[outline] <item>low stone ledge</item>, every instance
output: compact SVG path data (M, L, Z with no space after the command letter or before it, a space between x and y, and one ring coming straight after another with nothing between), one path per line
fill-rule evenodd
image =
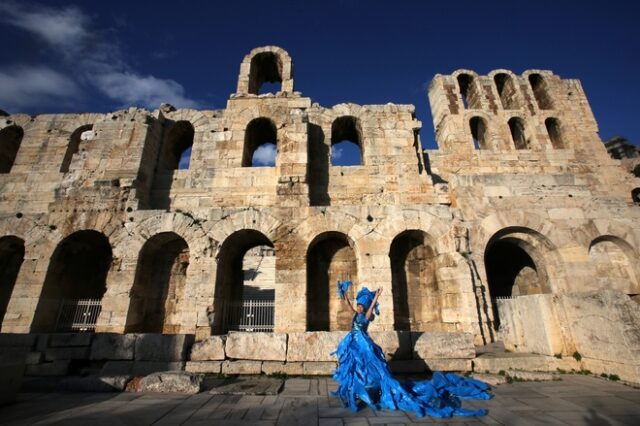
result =
M7 347L20 347L31 348L36 344L37 335L33 334L4 333L0 333L0 347L4 348Z
M55 333L50 335L49 340L49 347L68 347L89 346L91 343L93 335L92 333Z
M185 372L173 372L160 372L151 374L140 380L139 387L139 392L174 393L196 394L200 392L203 379L203 375Z
M25 375L32 376L63 376L68 374L68 372L70 361L68 360L56 360L56 361L27 366L25 371Z
M68 360L84 360L88 359L89 351L89 347L59 347L55 348L50 348L45 351L45 361Z
M491 386L501 385L502 384L506 384L507 380L505 376L495 374L477 373L473 373L472 378L483 382Z
M22 382L25 365L21 359L17 359L12 362L3 361L0 365L0 406L12 403L16 397Z
M244 361L246 360L231 361L227 360L222 363L221 370L222 374L252 374L257 375L261 374L262 368L262 361Z
M226 341L225 351L227 358L247 360L274 361L285 361L287 352L287 334L283 333L260 333L238 332L233 332L228 334Z
M369 333L374 342L380 346L384 354L387 361L394 360L409 360L412 356L412 347L411 332L407 331L373 331Z
M475 349L473 335L472 333L427 332L413 332L412 337L414 358L419 359L447 359L451 358L464 359L466 358L471 359L475 357Z
M220 361L225 359L225 346L226 336L211 336L194 343L191 349L190 358L191 361Z
M303 375L332 375L337 366L337 362L303 362Z
M422 373L426 372L426 366L424 360L393 360L389 362L389 366L392 372L398 374L407 374Z
M137 361L158 361L162 362L185 361L188 349L192 345L194 336L182 334L171 335L153 334L138 334L135 343L135 354L134 359Z
M301 361L312 362L324 362L335 361L336 357L330 354L335 351L339 342L343 339L347 332L306 332L290 333L288 341L287 362Z
M556 370L555 363L545 356L529 354L506 353L499 356L491 354L485 354L473 359L473 370L482 373L499 373L500 371L515 370L538 371L548 372Z
M122 375L143 376L157 372L168 371L180 371L184 370L184 362L165 362L143 361L107 361L105 363L100 371L100 376L113 376Z
M273 361L266 361L262 363L262 373L269 375L276 374L285 374L290 376L297 375L304 375L303 362L286 362L288 363Z
M94 360L133 360L134 356L135 344L137 335L135 334L99 333L101 334L96 334L91 345L89 359Z
M25 359L25 363L28 365L33 365L38 364L43 361L45 355L41 352L29 352L28 354L27 352Z
M64 391L83 392L120 392L124 390L129 380L133 377L129 375L117 375L115 376L98 376L76 377L67 377L59 381L57 388Z
M506 370L506 376L515 379L530 381L547 381L560 380L560 376L556 373L544 372L535 372L515 370Z
M220 374L221 372L222 361L188 361L185 365L185 371L192 373L217 374Z
M465 372L472 371L472 359L424 359L428 369L432 371L457 372Z

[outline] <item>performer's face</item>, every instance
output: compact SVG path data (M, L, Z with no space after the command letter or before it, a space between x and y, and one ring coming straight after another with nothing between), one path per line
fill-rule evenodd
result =
M364 311L364 306L360 304L358 304L356 308L356 311L359 313L363 313Z

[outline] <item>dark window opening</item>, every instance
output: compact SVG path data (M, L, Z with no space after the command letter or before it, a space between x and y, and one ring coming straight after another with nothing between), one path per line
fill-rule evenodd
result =
M331 132L331 165L340 166L357 166L363 164L362 141L362 133L359 120L352 116L344 116L333 120Z
M91 125L85 125L77 129L71 134L63 160L60 168L60 172L65 173L69 171L70 165L72 161L74 154L78 153L80 144L83 139L83 135L84 133L92 130L93 126Z
M529 81L535 98L539 108L543 110L553 109L553 104L550 96L548 92L547 84L543 77L539 74L530 74L529 77Z
M547 118L545 121L545 125L552 144L553 148L558 149L564 149L565 145L563 139L560 122L554 118Z
M469 124L470 128L475 149L487 149L488 147L486 138L487 134L487 130L485 121L480 117L474 117L470 119Z
M637 205L640 206L640 187L638 188L634 188L631 193L633 202Z
M242 167L274 166L276 162L277 152L277 132L276 127L273 121L267 118L256 118L250 122L246 128L242 162Z
M319 236L311 243L307 252L307 331L343 331L350 330L353 313L339 300L335 285L338 280L351 280L352 284L349 290L349 297L352 303L355 299L355 290L358 284L357 275L357 263L354 251L346 235L336 232L327 232Z
M500 73L495 75L494 80L503 108L504 109L519 109L520 107L516 86L513 78L509 75L504 73Z
M165 232L153 236L144 245L140 251L134 283L130 293L130 303L126 323L126 333L163 333L167 334L180 332L179 325L175 323L175 315L178 311L178 304L183 299L189 262L189 248L185 240L173 232Z
M529 141L526 136L524 121L521 119L516 117L512 117L508 122L512 138L515 148L519 150L526 149L530 149L530 145Z
M249 79L249 94L274 93L281 91L282 75L282 71L283 65L279 56L271 52L264 52L256 55L251 59ZM264 83L273 83L266 85ZM266 93L265 89L270 91Z
M176 121L170 128L164 141L159 161L160 169L169 170L188 169L190 164L191 152L194 140L194 129L191 123L187 121Z
M5 315L17 278L19 271L24 259L25 250L24 247L24 241L14 236L5 236L0 239L0 325L1 325Z
M23 128L13 125L0 130L0 173L10 173L11 169L13 166L24 135Z

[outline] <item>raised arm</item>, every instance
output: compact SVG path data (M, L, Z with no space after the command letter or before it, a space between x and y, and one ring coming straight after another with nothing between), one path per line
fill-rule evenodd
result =
M355 309L353 307L349 299L346 290L342 299L343 304L349 308L352 313L356 313Z
M367 320L370 320L373 314L373 311L379 297L382 292L382 288L378 288L376 292L372 302L368 310L367 311L365 316Z

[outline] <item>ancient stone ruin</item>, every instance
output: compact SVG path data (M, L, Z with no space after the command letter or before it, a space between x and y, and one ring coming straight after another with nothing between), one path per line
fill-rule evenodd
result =
M329 373L336 362L329 354L350 325L351 316L337 298L336 281L352 279L353 289L382 287L381 312L369 329L400 371L492 369L489 361L476 358L474 347L501 340L509 350L535 354L539 368L553 370L567 366L620 375L625 380L640 382L640 209L631 199L640 182L608 156L581 83L543 70L529 70L520 75L501 69L482 76L466 69L434 77L428 92L439 149L423 150L414 105L319 105L295 90L292 59L282 48L270 46L254 49L241 62L237 88L222 110L177 109L165 103L155 111L133 108L106 114L17 114L0 117L0 315L3 347L27 351L27 375L65 375L82 361L99 362L102 373L133 374L185 369L196 372L318 374ZM360 151L360 165L332 165L332 146L347 141ZM274 166L257 167L256 152L261 149L276 151ZM261 93L264 82L280 85L275 93Z

